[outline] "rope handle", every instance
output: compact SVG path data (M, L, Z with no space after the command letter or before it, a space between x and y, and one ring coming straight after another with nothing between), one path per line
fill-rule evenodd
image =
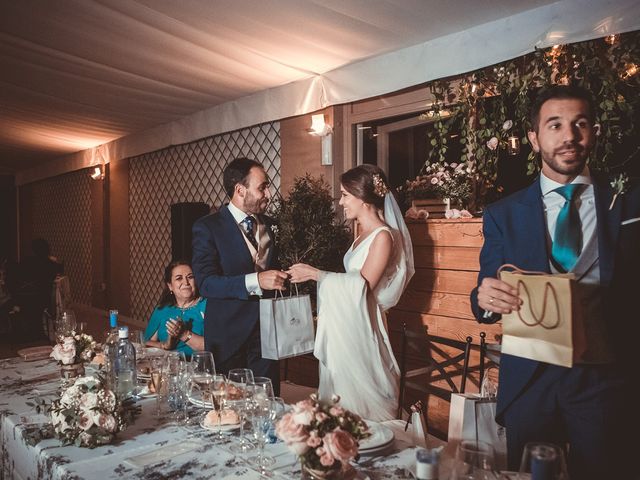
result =
M529 290L524 281L519 279L517 282L517 296L520 297L521 287L527 297L531 316L534 320L532 323L528 322L523 318L520 309L516 312L521 322L530 327L537 326L550 330L557 328L560 323L560 311L558 295L554 287L550 282L545 282L542 311L539 317L534 313L532 305L531 296ZM556 307L557 320L553 325L543 325L547 311L547 300L550 292L552 296ZM509 268L516 273L526 275L548 275L548 272L532 271L523 270L512 264L503 264L498 270L498 275L503 271Z
M275 297L275 299L278 299L278 293L280 296L280 298L285 298L284 295L281 290L276 290ZM293 283L296 292L296 296L299 296L299 292L297 284ZM291 288L289 298L293 297L293 291Z

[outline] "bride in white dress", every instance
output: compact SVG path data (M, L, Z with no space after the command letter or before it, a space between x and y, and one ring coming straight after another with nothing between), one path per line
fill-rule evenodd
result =
M361 165L344 173L341 177L341 202L347 219L357 221L360 233L344 257L345 273L324 272L305 264L294 264L288 271L294 284L309 280L318 280L318 325L314 354L320 360L320 397L326 399L337 393L341 398L341 405L369 420L382 421L395 418L399 392L399 368L389 342L385 312L396 304L414 272L412 245L409 234L393 194L389 191L384 173L377 166Z

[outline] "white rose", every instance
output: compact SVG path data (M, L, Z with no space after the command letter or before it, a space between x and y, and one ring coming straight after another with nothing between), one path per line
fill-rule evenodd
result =
M79 426L85 431L87 431L94 424L92 412L86 410L82 410L80 413L79 420Z
M78 402L81 394L80 390L75 386L71 386L62 395L60 400L61 404L67 407L71 407L75 406Z
M84 409L88 410L97 406L98 404L98 396L94 393L88 392L83 394L80 398L80 407Z
M499 141L497 137L492 137L486 144L489 149L492 150L496 150L499 144Z
M53 358L63 364L68 365L74 363L75 355L75 345L73 345L69 348L65 348L65 345L56 344L54 347L50 355Z
M503 130L506 131L510 130L512 128L513 124L512 120L506 120L503 124Z

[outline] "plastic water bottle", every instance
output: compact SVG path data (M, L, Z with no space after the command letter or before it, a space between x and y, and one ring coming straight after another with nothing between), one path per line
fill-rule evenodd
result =
M114 374L114 365L118 341L118 328L117 326L118 310L110 310L109 315L109 320L110 328L107 333L103 348L104 358L104 365L107 383L113 389L115 389Z
M135 348L128 338L128 327L124 326L119 328L118 333L118 340L114 364L115 387L116 393L122 399L129 397L135 394L136 380L136 359Z

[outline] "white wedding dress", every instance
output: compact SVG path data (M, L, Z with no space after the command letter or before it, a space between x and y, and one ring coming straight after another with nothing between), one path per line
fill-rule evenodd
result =
M396 417L399 389L399 368L392 351L388 336L385 312L396 304L413 273L413 257L406 227L403 221L400 231L384 226L373 231L355 247L351 246L344 257L345 273L322 272L318 282L318 323L314 353L320 362L320 398L328 400L333 394L340 395L340 405L366 419L377 421L389 420ZM372 240L384 230L391 232L394 239L393 253L376 288L371 292L360 272L366 260ZM407 248L410 254L405 254Z

